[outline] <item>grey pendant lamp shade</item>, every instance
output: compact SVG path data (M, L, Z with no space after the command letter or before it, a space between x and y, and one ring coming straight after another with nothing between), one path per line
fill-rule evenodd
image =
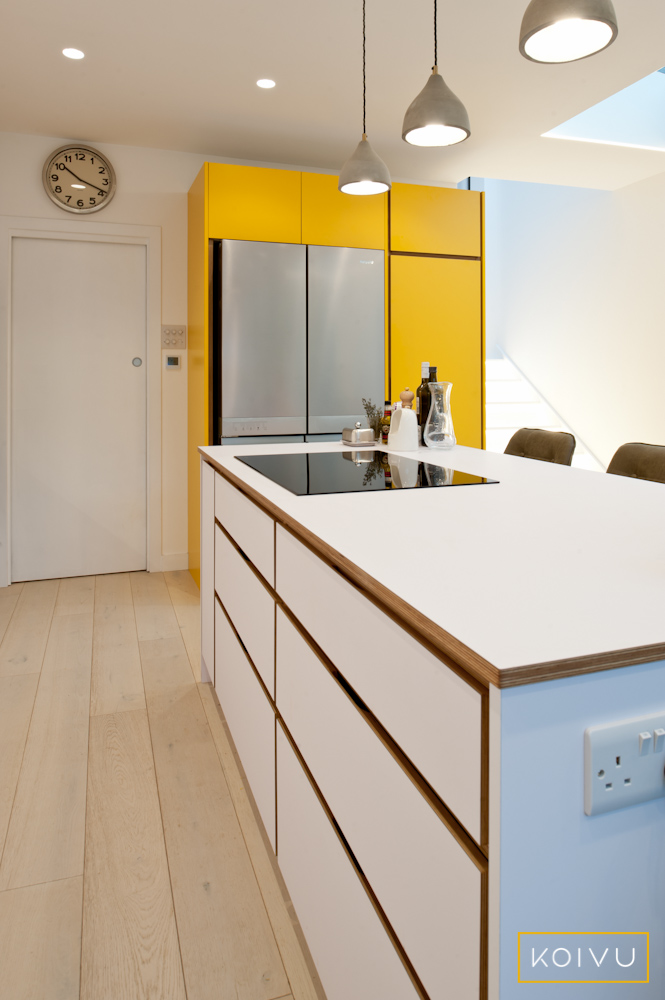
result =
M468 114L460 99L452 92L438 72L437 23L437 0L434 0L434 64L431 75L425 86L408 108L403 123L402 138L411 144L423 146L446 146L458 143L470 136L470 126Z
M391 179L387 166L375 152L369 142L366 133L366 69L365 50L366 46L365 17L365 0L363 0L363 131L361 140L352 155L344 164L339 174L338 188L342 193L354 195L375 195L391 189Z
M435 65L426 85L408 108L403 123L402 138L412 144L424 146L442 146L451 145L465 140L470 134L470 126L468 114L463 104L444 82Z
M362 138L355 151L343 166L339 176L338 188L342 193L358 195L369 195L385 192L391 188L391 179L387 166L375 152L368 141L367 136L363 133Z
M545 63L559 63L575 61L592 55L610 45L617 38L618 26L612 0L531 0L524 14L520 32L519 50L524 57L533 61Z

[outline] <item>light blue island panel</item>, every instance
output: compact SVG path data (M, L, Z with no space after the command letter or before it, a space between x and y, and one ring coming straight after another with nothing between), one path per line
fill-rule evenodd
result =
M665 977L665 799L658 799L599 815L584 815L584 730L590 726L620 721L665 710L665 661L652 663L501 690L500 1000L604 998L615 1000L662 1000ZM517 983L518 932L650 932L650 980L649 984L563 985ZM593 944L593 938L581 939L582 948ZM571 969L570 979L577 978L577 970Z

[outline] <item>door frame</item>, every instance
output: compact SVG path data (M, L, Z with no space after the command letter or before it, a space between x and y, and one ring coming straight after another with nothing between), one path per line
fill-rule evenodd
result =
M4 376L0 373L0 587L11 584L11 509L10 502L11 448L12 240L18 238L57 239L143 245L146 249L146 452L147 541L146 562L147 570L153 572L162 570L161 531L161 227L117 224L78 220L60 220L5 216L0 216L0 370L4 367Z

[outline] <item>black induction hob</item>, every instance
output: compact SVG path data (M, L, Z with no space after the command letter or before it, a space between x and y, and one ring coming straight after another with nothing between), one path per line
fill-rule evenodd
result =
M473 475L388 452L350 448L341 452L304 452L288 454L236 455L237 459L296 495L314 495L355 492L374 492L389 489L402 489L493 484L499 481Z

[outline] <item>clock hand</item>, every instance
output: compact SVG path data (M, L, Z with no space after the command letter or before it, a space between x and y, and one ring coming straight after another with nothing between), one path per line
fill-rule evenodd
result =
M72 171L69 167L65 166L64 169L68 172L87 187L96 188L101 195L106 195L107 192L101 190L97 185L93 185L88 181L84 180Z

